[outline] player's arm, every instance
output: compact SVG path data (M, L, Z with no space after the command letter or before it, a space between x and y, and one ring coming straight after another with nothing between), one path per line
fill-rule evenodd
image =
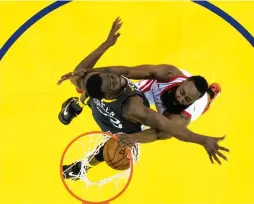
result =
M123 111L123 116L131 121L139 122L143 124L144 125L148 126L157 131L166 133L168 134L160 135L157 139L158 135L154 135L154 138L150 137L150 138L146 137L145 134L139 133L139 137L137 142L150 142L154 141L158 139L165 139L169 138L172 135L176 138L182 141L190 142L199 144L203 145L205 142L205 137L201 135L194 133L186 128L182 125L178 124L176 124L167 118L155 111L143 105L143 100L142 98L138 96L133 96L135 97L130 97L125 104L122 111ZM135 137L134 135L133 138Z
M146 126L150 126L153 130L147 130L139 133L120 135L119 143L124 145L128 145L128 142L131 141L131 143L143 143L152 142L159 139L168 139L171 135L178 139L182 141L194 143L202 145L206 150L212 163L214 158L221 165L220 159L219 161L218 156L226 160L228 159L218 150L229 151L227 148L219 146L218 142L224 139L224 137L218 138L200 135L193 132L188 129L182 125L176 124L171 121L162 115L143 105L143 99L137 96L129 98L123 108L122 113L124 117L132 121L140 122Z
M109 48L115 44L120 34L118 31L121 27L122 23L120 18L117 18L113 23L111 29L107 38L104 42L91 53L80 62L76 67L73 72L68 73L62 76L60 80L59 79L58 84L60 84L65 80L70 79L73 84L79 88L77 84L77 80L82 77L86 74L85 72L92 69L101 57Z
M172 65L164 64L161 64L157 65L141 65L129 67L130 66L110 66L101 68L97 68L91 71L98 71L103 72L114 73L118 75L122 75L130 79L151 79L164 80L168 80L173 77L176 76L184 76L184 74L176 67Z
M184 113L178 114L169 114L169 113L165 111L164 116L169 119L172 123L176 123L176 124L184 126L182 127L187 127L189 124L191 120L191 118L185 114ZM153 140L152 138L157 138L157 140L159 140L168 139L172 137L167 132L163 132L157 131L154 129L148 129L142 134L146 134L145 135Z
M110 46L105 42L102 43L102 44L86 57L77 65L74 71L77 74L69 77L72 84L79 88L81 88L77 85L77 81L81 78L79 77L84 76L85 72L85 70L92 69L100 58L107 50Z
M172 122L177 124L182 125L186 127L190 124L191 120L191 117L186 114L183 112L180 114L171 114L167 111L164 111L163 115L166 117Z
M147 143L152 142L156 140L161 140L168 139L172 137L172 136L168 134L170 133L158 131L155 129L151 129L151 128L142 132L136 133L131 136L136 138L133 140L137 140L133 143L139 142L137 143ZM184 113L180 114L173 114L165 113L165 115L164 116L168 118L171 122L181 125L186 128L189 124L191 120L192 119L185 114Z
M109 48L115 44L117 40L120 35L120 33L117 33L118 31L121 27L122 23L120 18L119 17L113 22L112 27L106 40L95 50L91 53L78 64L74 71L80 70L83 69L92 69L100 58Z

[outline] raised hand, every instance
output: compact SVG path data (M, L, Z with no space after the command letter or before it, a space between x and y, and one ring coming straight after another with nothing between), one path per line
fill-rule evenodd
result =
M116 42L118 38L120 35L120 33L118 31L121 27L123 23L122 24L121 20L119 16L113 23L110 31L108 36L106 40L106 42L109 46L113 46Z

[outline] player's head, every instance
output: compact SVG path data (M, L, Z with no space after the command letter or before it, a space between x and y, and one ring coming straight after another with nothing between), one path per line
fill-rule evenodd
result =
M205 94L208 89L208 84L205 78L201 76L192 76L187 79L178 86L176 86L171 89L170 89L163 94L162 97L163 104L171 111L174 113L179 113Z
M191 77L190 77L186 80L180 84L176 90L175 95L175 99L178 104L185 105L189 105L204 95L208 89L208 84L205 78L201 76L193 76Z
M126 79L120 77L115 74L107 73L100 73L94 72L88 79L86 83L86 89L89 96L93 98L102 99L102 98L111 99L117 98L117 97L123 90L126 87L127 83Z

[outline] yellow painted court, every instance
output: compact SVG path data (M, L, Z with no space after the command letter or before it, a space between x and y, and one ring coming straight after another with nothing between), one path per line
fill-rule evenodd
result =
M60 178L59 168L61 156L66 146L72 139L85 132L99 130L92 118L90 109L86 107L81 115L68 126L62 125L57 118L62 102L72 96L79 96L69 81L57 87L57 80L64 74L73 70L77 64L106 38L112 23L117 16L121 17L124 23L121 29L121 35L116 44L103 56L96 66L152 64L166 63L175 65L192 73L205 76L210 83L217 82L222 86L222 93L209 111L189 127L196 132L218 137L227 134L226 140L221 143L232 151L226 156L230 159L221 166L211 164L205 151L202 147L177 141L173 139L142 145L140 163L135 167L132 181L126 192L116 200L109 203L118 204L254 204L254 121L253 117L254 83L254 50L250 43L231 25L211 11L191 1L177 2L131 2L71 2L55 10L38 21L17 39L0 62L0 204L77 204L81 203L69 194L64 187ZM0 48L9 38L26 20L53 2L15 2L0 2ZM217 2L211 2L230 15L253 35L254 31L254 2ZM104 166L93 175L104 174Z

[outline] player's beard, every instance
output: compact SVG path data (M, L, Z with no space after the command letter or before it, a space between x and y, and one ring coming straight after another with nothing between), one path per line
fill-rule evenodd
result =
M176 100L175 95L176 89L179 87L177 86L175 87L174 87L167 91L161 96L161 101L162 99L163 104L167 109L168 112L174 114L179 114L185 110L188 106L179 104L180 103Z

